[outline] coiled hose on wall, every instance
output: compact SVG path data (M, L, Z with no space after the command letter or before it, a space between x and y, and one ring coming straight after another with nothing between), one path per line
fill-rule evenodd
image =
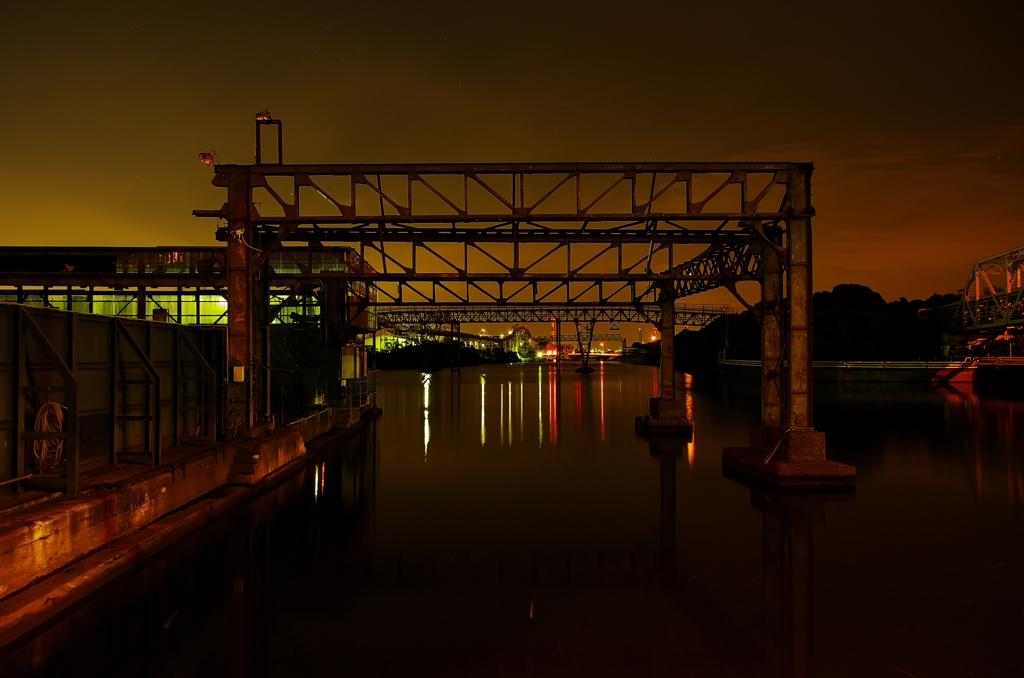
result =
M45 471L55 468L61 463L64 450L64 440L60 438L35 439L33 443L34 453L41 471ZM51 401L43 404L36 415L34 430L38 432L55 433L63 431L64 423L63 408L57 403Z

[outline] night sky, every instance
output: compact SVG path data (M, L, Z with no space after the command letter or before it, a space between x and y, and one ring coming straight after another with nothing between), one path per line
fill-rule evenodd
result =
M211 171L197 160L198 151L216 149L223 162L251 162L254 113L267 107L285 123L285 159L297 162L780 160L813 161L817 290L850 281L870 285L888 299L954 291L964 284L972 260L1024 244L1020 199L1024 191L1024 3L1018 2L556 2L253 2L95 3L3 1L0 5L0 88L3 116L0 149L0 222L3 245L132 245L213 244L213 221L191 217L192 208L219 208L225 194L210 185Z

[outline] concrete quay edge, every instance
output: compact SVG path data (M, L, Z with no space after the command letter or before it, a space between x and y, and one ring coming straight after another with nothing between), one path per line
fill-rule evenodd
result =
M327 429L304 447L301 454L294 456L279 467L271 470L251 484L238 485L227 482L228 463L222 462L225 473L224 482L199 496L143 525L61 564L0 600L0 652L37 628L145 562L208 522L222 515L238 504L255 496L303 467L311 457L321 454L334 444L358 431L382 413L377 409L365 419L345 429Z

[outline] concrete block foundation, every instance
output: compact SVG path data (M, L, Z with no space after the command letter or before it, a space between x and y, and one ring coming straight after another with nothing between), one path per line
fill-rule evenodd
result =
M686 415L684 403L674 399L650 398L649 414L636 417L635 424L635 431L640 434L669 435L692 433L692 422Z
M855 467L826 459L825 452L825 434L814 430L788 429L782 427L758 424L751 428L751 447L728 447L723 449L723 467L733 472L781 487L853 487L856 477Z

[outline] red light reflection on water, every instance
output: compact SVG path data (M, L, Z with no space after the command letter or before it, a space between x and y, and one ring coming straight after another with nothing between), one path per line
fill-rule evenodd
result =
M1024 466L1021 459L1021 441L1024 437L1024 432L1018 423L1024 416L1024 404L1018 401L979 397L968 383L952 383L942 385L941 391L950 406L950 417L965 418L968 425L964 429L976 433L964 441L964 460L970 470L976 497L1001 500L1001 475L1005 474L1006 499L1011 507L1024 507Z
M549 420L550 424L549 441L553 444L557 443L558 439L558 425L557 402L557 384L558 374L553 368L548 371L549 401Z
M578 432L582 430L582 381L577 377L575 390L576 408L576 428Z

